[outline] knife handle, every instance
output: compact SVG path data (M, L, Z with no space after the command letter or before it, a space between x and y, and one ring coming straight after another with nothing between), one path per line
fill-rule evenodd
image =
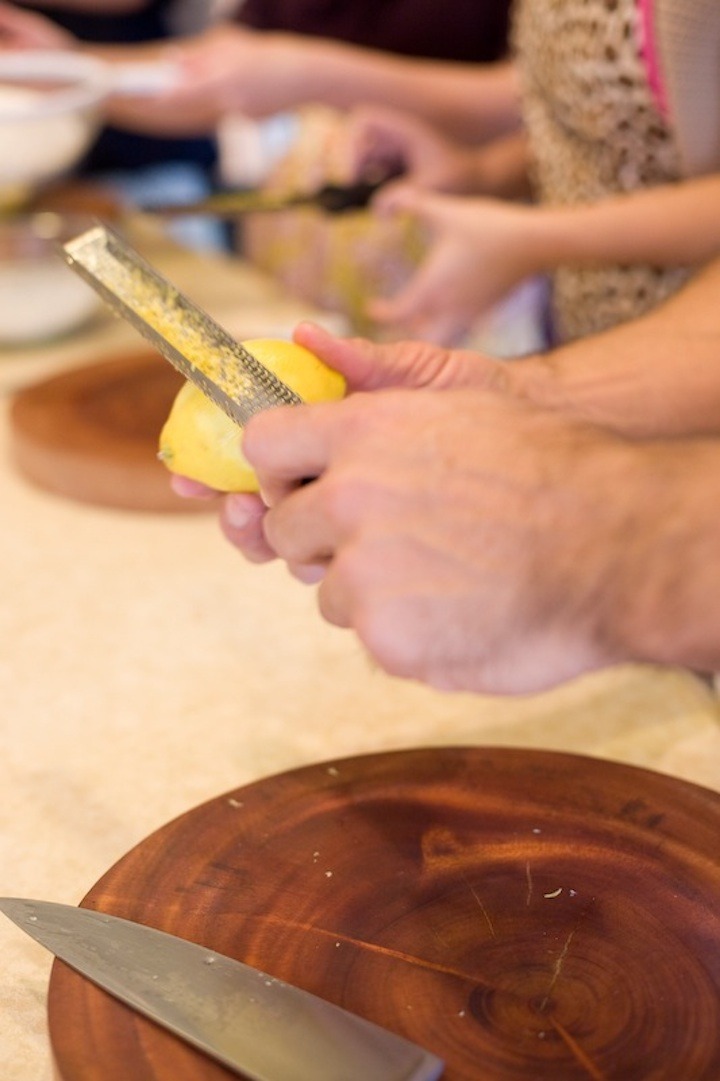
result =
M350 185L339 185L327 184L317 191L312 201L325 211L334 214L367 207L375 193L385 184L389 177L385 176L378 180L360 180Z

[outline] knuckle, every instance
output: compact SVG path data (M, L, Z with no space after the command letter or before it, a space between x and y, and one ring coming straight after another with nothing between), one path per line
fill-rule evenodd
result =
M374 486L371 478L345 469L343 472L337 471L323 479L321 492L323 513L326 519L345 533L352 532L360 519L365 516L372 497Z
M392 676L407 679L417 679L422 677L424 667L416 636L408 631L411 625L398 601L371 601L358 611L355 629L361 641L370 654L385 672Z

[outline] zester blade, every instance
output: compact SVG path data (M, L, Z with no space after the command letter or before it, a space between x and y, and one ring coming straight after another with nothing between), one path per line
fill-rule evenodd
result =
M97 225L63 244L62 251L68 265L96 290L109 307L132 325L176 368L242 427L257 412L276 406L301 404L300 397L127 243L124 238L104 225Z

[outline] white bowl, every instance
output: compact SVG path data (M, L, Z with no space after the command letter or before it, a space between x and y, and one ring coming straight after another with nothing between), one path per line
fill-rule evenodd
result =
M39 186L69 171L83 155L95 138L102 119L102 108L111 88L108 66L98 60L70 52L10 51L0 54L0 207L16 204Z
M100 302L96 292L67 266L58 249L59 243L87 227L88 221L80 217L45 212L31 215L0 217L0 349L31 345L63 336L81 327L100 309Z

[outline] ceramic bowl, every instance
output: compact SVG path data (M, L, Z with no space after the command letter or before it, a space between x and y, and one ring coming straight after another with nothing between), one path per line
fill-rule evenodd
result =
M86 223L84 219L45 212L31 215L0 217L0 348L28 345L59 337L81 327L99 309L99 300L94 290L68 268L58 250L58 242L83 228Z
M111 87L107 66L100 61L70 52L10 51L0 55L0 209L19 205L40 186L68 172L82 157L96 136L102 120L103 105Z

